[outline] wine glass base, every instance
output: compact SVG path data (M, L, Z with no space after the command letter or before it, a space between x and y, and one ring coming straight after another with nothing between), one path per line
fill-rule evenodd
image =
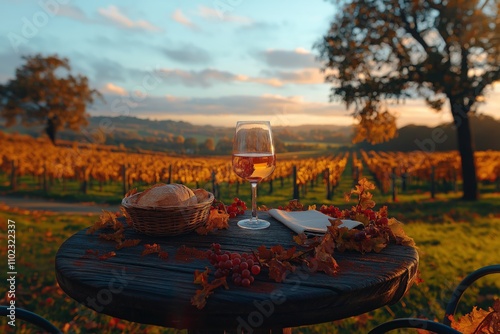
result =
M260 219L243 219L238 222L237 225L242 228L247 229L254 230L258 230L267 228L271 225L268 221Z

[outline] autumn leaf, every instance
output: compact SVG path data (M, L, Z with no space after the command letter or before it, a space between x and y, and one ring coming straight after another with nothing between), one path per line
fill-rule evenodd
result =
M121 243L124 238L124 230L122 229L112 233L103 233L99 234L99 238L110 241L114 241L119 244Z
M324 272L328 275L331 276L335 275L338 271L339 266L338 265L336 261L333 257L332 255L323 253L325 254L321 254L321 257L314 257L308 260L308 266L311 271L319 271Z
M358 184L349 192L344 194L344 199L349 202L353 194L354 195L358 195L358 203L356 207L357 209L356 211L364 210L373 208L376 204L372 199L373 195L368 191L375 189L375 185L369 181L365 178L363 178L358 181Z
M208 274L210 273L210 269L206 268L205 271L202 272L198 270L195 270L194 277L194 283L197 284L206 284L208 281Z
M305 233L301 233L294 236L293 237L294 242L301 246L305 245L308 239L307 235Z
M187 247L183 244L177 251L175 255L175 259L179 261L187 262L190 261L197 259L205 259L206 257L206 252L201 250L199 250L193 247Z
M273 258L273 252L265 246L263 245L262 245L257 248L257 254L258 258L265 261L270 260Z
M88 234L92 234L98 230L106 228L110 228L116 231L124 228L122 223L117 220L117 215L109 211L103 210L103 211L99 217L98 221L94 222L94 225L89 228L86 232Z
M133 247L138 245L141 241L140 239L127 239L122 241L116 245L116 249L120 249L128 247Z
M277 283L281 282L285 279L288 272L294 272L296 267L291 264L287 261L280 261L275 258L272 258L267 264L269 268L269 278L274 279Z
M87 249L85 252L86 255L90 255L90 256L94 255L97 256L99 252L98 250Z
M111 251L109 252L104 254L98 257L99 260L106 260L110 258L111 257L117 256L115 255L117 254L113 251Z
M280 209L286 211L304 211L304 205L297 200L298 199L292 199L294 200L290 200L288 204L283 207L277 207Z
M373 195L372 194L368 192L369 193L362 193L360 196L361 199L360 200L359 204L362 210L366 210L366 209L375 207L376 203L372 200Z
M169 255L168 252L164 251L159 251L158 253L158 257L163 260L167 260Z
M214 230L219 229L227 229L229 226L228 221L229 223L229 214L221 210L215 209L211 209L207 221L205 225L196 229L196 232L201 235L205 235Z
M150 254L158 253L161 251L161 247L159 244L153 243L155 244L146 244L144 245L144 249L141 254L141 256L147 255Z
M388 226L391 232L390 235L390 239L396 244L414 247L416 247L415 241L410 237L406 234L403 228L403 224L395 219L393 218L392 218L388 220Z
M225 276L212 280L214 281L208 282L208 276L207 278L208 273L202 272L203 273L198 273L198 277L195 276L195 283L199 281L203 288L201 290L197 290L195 294L191 299L191 303L199 309L203 309L205 307L208 297L212 294L214 290L221 286L225 286L225 289L229 289Z
M308 260L308 265L311 270L316 271L322 271L329 275L334 275L338 269L338 265L336 261L333 257L335 246L335 242L333 237L330 233L326 233L324 237L321 238L319 245L314 248L314 256Z
M451 322L451 327L463 333L478 334L495 334L499 332L500 326L499 322L500 320L500 303L498 299L495 302L495 308L489 308L487 311L474 306L471 312L463 316L456 321L452 315L448 315Z
M361 222L366 226L369 225L370 221L369 216L368 218L365 214L356 212L354 215L353 220Z

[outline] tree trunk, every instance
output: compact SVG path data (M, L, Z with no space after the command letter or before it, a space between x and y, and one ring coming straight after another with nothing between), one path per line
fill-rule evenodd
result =
M478 192L475 160L474 155L474 145L471 132L469 118L464 106L451 102L452 108L452 112L457 133L458 139L458 149L460 153L461 159L463 186L463 200L478 200Z
M54 145L56 146L56 127L55 120L56 122L56 117L50 117L48 118L47 119L47 123L45 129L45 131L48 136L53 144Z

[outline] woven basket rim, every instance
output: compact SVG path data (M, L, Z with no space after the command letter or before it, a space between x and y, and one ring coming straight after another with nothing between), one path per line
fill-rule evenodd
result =
M215 198L211 192L208 192L209 195L207 199L202 202L187 206L141 206L130 202L131 199L139 196L143 192L139 192L127 197L123 198L121 204L123 206L126 208L135 209L139 209L151 211L161 211L182 210L186 210L194 208L199 208L207 206L212 204Z

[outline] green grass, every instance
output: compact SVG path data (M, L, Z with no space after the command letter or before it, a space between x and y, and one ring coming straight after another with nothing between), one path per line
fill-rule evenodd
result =
M77 303L65 295L56 282L54 270L54 261L56 253L63 241L76 232L90 225L96 220L97 216L55 215L34 215L30 213L0 210L0 242L2 246L0 250L0 258L7 259L7 223L8 219L15 221L16 229L16 267L17 271L16 284L16 306L24 308L41 315L49 320L61 329L65 328L71 333L121 333L119 326L126 326L128 332L167 333L177 333L178 331L120 321L117 328L110 325L111 317L99 314ZM34 333L33 328L16 319L16 333ZM0 332L13 333L12 328L6 325L5 317L0 318ZM0 280L5 283L6 277L6 271L2 270L0 274ZM1 305L7 305L6 294L0 300Z
M296 328L292 333L364 333L377 324L396 317L410 316L441 320L445 304L453 289L466 274L479 267L499 262L498 251L500 247L500 196L490 196L474 204L464 203L453 199L419 203L419 209L411 202L392 203L388 212L405 222L405 231L414 238L419 248L422 283L411 288L409 293L398 303L363 315L336 322ZM57 287L54 275L54 257L62 242L77 231L93 223L96 216L46 215L0 210L1 243L5 246L7 218L16 221L18 305L40 314L62 328L69 328L69 332L84 333L120 333L121 329L110 326L111 317L98 314L80 305L69 298ZM474 304L484 307L492 304L492 295L499 295L500 281L498 277L482 278L465 295L459 309L461 313L468 312ZM177 331L120 321L119 326L127 325L127 332L173 333ZM0 257L6 258L6 247L0 247ZM5 281L5 270L0 273L0 280ZM266 203L266 195L262 195L262 203ZM30 333L28 329L22 330L18 333ZM0 304L5 304L6 300L2 299Z
M426 185L411 184L407 192L398 194L398 201L393 202L390 194L383 194L377 189L373 192L377 207L387 204L390 214L405 223L405 232L414 238L419 249L421 278L423 282L412 287L409 292L399 303L359 316L336 322L295 328L292 333L364 333L378 324L393 318L410 316L442 320L445 304L453 289L466 274L479 267L500 262L498 251L500 247L500 195L492 185L481 186L482 198L476 202L465 202L460 200L460 192L438 193L435 199L431 199ZM18 305L40 314L53 322L60 328L69 327L69 332L82 333L120 333L121 329L110 326L111 317L98 314L80 305L69 298L57 287L54 275L54 257L62 242L75 232L92 223L96 216L45 215L0 209L0 242L5 246L7 218L16 221L18 260ZM48 195L37 189L38 183L30 178L21 178L21 188L15 193L8 191L8 178L0 174L0 191L8 194L44 196L66 200L105 203L118 203L121 198L121 185L117 183L105 184L102 193L97 185L90 187L87 196L78 192L79 184L67 182L65 191L60 181L55 181ZM353 187L349 162L331 201L326 200L325 186L319 178L313 188L309 183L306 194L301 190L301 202L307 205L333 204L345 209L353 204L344 202L342 194ZM497 276L480 280L466 293L460 305L459 312L466 313L475 305L486 307L492 305L492 295L499 296L500 282ZM292 179L284 179L282 187L280 180L273 181L273 192L269 193L270 185L266 182L259 185L258 203L271 207L286 204L292 197ZM229 204L235 196L240 197L250 206L250 185L242 182L237 193L235 185L220 184L220 199ZM119 321L119 326L127 325L127 332L173 333L177 331ZM0 257L6 258L6 247L1 246ZM199 185L211 191L211 184L207 183ZM0 280L5 281L5 271L1 271ZM5 296L0 304L6 304ZM22 329L19 333L30 332Z

